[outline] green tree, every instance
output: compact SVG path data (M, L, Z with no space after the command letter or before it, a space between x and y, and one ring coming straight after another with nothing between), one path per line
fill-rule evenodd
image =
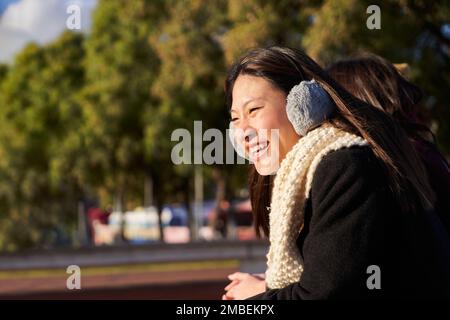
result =
M48 238L61 230L58 226L69 226L76 216L76 208L77 188L69 173L60 174L58 181L52 179L52 159L59 156L60 142L65 139L67 130L77 119L77 105L74 98L82 83L83 69L80 63L83 55L81 34L65 33L53 43L45 47L39 47L32 44L27 46L17 57L1 84L0 93L0 205L2 217L0 236L0 248L10 250L38 245L51 244L55 239Z
M226 1L213 2L201 0L188 2L172 1L168 14L168 18L163 21L159 32L150 37L150 42L157 52L162 66L156 82L152 88L152 92L160 101L159 107L156 114L147 114L147 133L146 138L148 150L154 155L156 149L159 154L164 155L166 167L168 163L172 168L168 170L176 179L177 183L166 184L163 195L166 201L171 199L167 195L176 194L188 208L190 225L195 225L190 205L192 199L195 171L198 179L203 176L207 181L211 176L212 171L220 172L224 171L224 166L217 166L211 167L199 165L186 165L174 166L170 161L171 147L175 144L170 142L170 138L172 131L178 128L184 128L193 133L193 125L195 120L202 120L203 131L211 127L225 130L226 109L224 105L222 87L225 67L220 38L224 31L226 20ZM153 137L156 131L163 139L155 140Z
M147 39L157 29L157 21L163 17L164 5L162 1L121 1L100 1L94 13L92 31L85 44L86 50L86 83L83 93L83 115L84 123L81 129L86 154L78 169L85 184L93 186L100 196L103 203L118 201L124 210L128 203L142 204L145 173L149 171L150 163L144 159L144 113L152 110L157 106L149 91L158 71L159 61Z
M245 0L243 1L229 1L227 13L228 23L228 27L223 39L223 48L225 53L226 61L228 65L241 55L251 48L272 45L278 45L301 46L302 34L308 24L308 20L311 3L316 1L305 2L294 0L284 0L280 1L272 0L265 1L261 0Z
M450 35L444 31L449 28L450 18L450 4L446 1L419 1L399 0L385 1L380 5L381 19L381 29L370 30L366 26L366 21L369 16L366 12L367 7L373 3L370 1L338 0L323 1L310 12L312 23L307 29L302 43L308 53L319 62L326 65L338 59L346 58L361 51L369 51L380 55L395 63L408 63L411 68L411 77L426 93L426 105L432 117L440 146L450 154L450 114L448 103L450 96L449 92L446 88L450 85L449 79L450 63Z

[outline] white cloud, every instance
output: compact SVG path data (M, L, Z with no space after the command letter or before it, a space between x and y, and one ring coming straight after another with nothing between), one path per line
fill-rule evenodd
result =
M23 48L28 42L32 41L41 44L45 44L54 39L66 29L66 21L69 15L66 11L68 6L74 4L79 5L81 13L81 28L84 32L89 30L91 22L91 13L96 4L96 0L21 0L21 1L11 4L0 18L0 62L11 62L15 54Z

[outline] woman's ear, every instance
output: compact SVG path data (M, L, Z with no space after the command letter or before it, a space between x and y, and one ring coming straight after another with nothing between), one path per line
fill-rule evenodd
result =
M303 81L291 89L287 97L286 111L289 120L292 124L297 134L304 137L310 129L318 126L332 114L335 108L334 104L328 95L318 82L317 83L314 79L310 81Z

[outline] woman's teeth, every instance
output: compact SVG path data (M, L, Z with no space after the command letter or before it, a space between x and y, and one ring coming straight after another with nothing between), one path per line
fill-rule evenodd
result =
M268 142L263 142L265 143L261 143L251 148L250 149L250 153L251 153L253 157L258 157L262 152L263 151L268 147Z

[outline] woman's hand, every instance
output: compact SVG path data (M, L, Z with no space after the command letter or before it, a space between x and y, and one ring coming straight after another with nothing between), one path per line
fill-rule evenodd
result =
M264 292L266 288L265 281L262 275L252 275L248 273L237 272L227 276L232 282L224 288L226 292L222 297L223 300L242 300L251 297L260 293Z

